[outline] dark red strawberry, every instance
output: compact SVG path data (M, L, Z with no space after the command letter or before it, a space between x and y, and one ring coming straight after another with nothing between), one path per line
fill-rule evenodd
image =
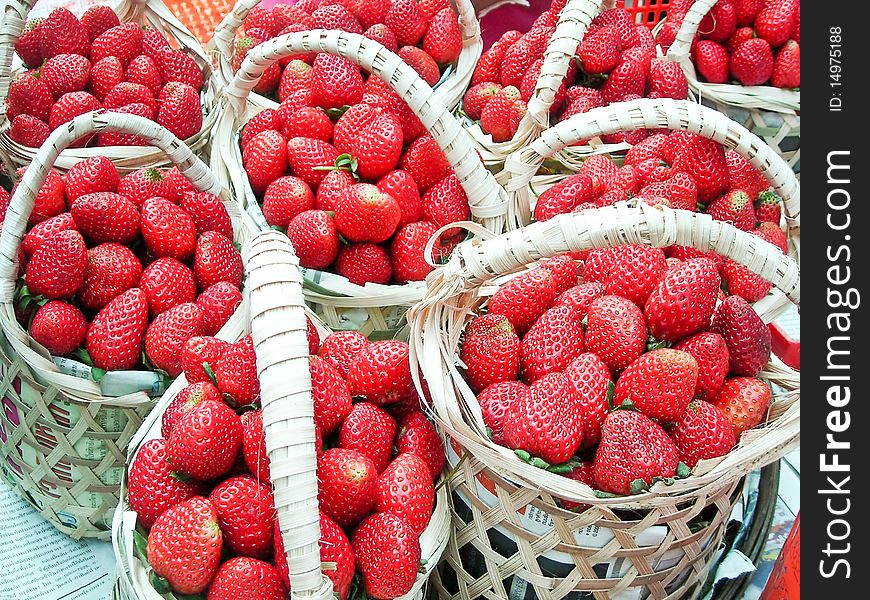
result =
M476 393L495 382L514 380L518 379L521 351L520 340L507 316L491 312L486 315L475 317L468 326L460 351L460 359L466 366L465 379Z
M739 296L729 296L716 308L711 327L711 331L718 333L724 338L729 352L730 372L735 375L753 377L762 370L770 358L771 346L771 332L749 303Z
M432 422L420 410L413 410L401 418L397 436L395 441L398 454L413 454L421 458L427 466L433 480L438 479L445 469L447 462L441 438Z
M381 245L369 243L342 245L335 263L335 272L355 284L364 286L368 283L385 284L390 281L392 274L392 263L388 251Z

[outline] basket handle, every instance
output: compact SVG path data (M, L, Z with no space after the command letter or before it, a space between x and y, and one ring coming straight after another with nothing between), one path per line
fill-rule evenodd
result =
M700 24L703 19L717 2L717 0L696 0L688 10L680 26L674 42L671 44L665 57L669 60L675 62L681 62L689 57L693 40L698 32Z
M361 35L331 30L316 29L308 31L283 35L265 42L250 50L237 73L224 92L237 117L244 115L247 109L247 98L268 66L284 57L306 51L331 53L347 59L383 80L405 100L441 149L466 193L472 215L491 231L502 231L507 194L498 184L491 172L486 169L463 129L434 91L416 72L396 55L378 43Z
M8 303L12 301L18 267L17 252L24 234L37 194L58 156L71 144L83 136L106 131L129 133L137 135L163 151L172 163L176 165L197 189L221 196L220 184L206 164L196 156L185 144L169 131L151 120L135 115L96 111L77 116L71 121L55 129L39 150L34 160L27 169L10 201L0 237L0 302Z
M24 29L27 19L27 15L32 4L27 0L7 0L0 8L0 125L6 120L6 101L11 80L14 51L14 45Z
M256 235L251 242L248 258L248 280L250 288L251 331L257 357L257 369L261 384L261 401L267 453L269 458L275 505L292 583L292 599L331 600L333 591L331 581L321 573L317 466L309 360L303 292L303 279L297 258L290 242L283 234L268 229Z
M737 151L759 170L782 198L785 217L790 240L794 242L794 255L799 258L800 215L800 185L794 173L787 163L759 137L725 115L708 107L685 100L661 99L638 99L597 108L575 115L545 131L530 145L515 152L506 159L505 168L509 175L505 186L508 192L514 192L528 213L529 199L528 184L544 160L578 141L605 134L643 129L686 130L716 141Z

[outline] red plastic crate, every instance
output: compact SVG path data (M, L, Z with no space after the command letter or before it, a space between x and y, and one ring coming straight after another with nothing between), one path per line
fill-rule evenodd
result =
M652 28L665 17L669 4L669 0L629 0L625 2L625 7L634 18L636 23L645 25ZM620 2L615 4L619 6Z
M771 332L772 342L772 352L778 357L787 365L799 371L800 369L800 342L793 339L784 332L781 327L773 323L768 326Z

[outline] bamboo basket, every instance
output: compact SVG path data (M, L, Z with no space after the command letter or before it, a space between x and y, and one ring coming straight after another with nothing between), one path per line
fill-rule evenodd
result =
M217 118L216 94L217 86L212 75L212 63L199 42L167 7L161 0L120 0L114 7L121 23L134 22L153 27L164 35L174 47L182 50L192 57L203 72L204 85L200 93L203 115L203 123L200 132L183 141L189 148L201 156L206 152L210 132ZM5 6L6 19L0 24L0 111L0 155L6 163L7 169L14 175L15 168L28 165L36 159L38 149L20 145L8 137L10 123L5 117L5 102L10 81L18 73L23 71L23 67L17 68L13 64L13 45L23 30L28 12L37 0L10 0ZM164 153L159 148L138 146L101 147L71 148L64 151L57 159L54 167L63 173L81 159L94 156L105 156L111 159L122 175L142 167L167 165Z
M800 173L800 92L771 86L745 86L730 84L714 84L700 81L691 58L691 47L701 21L715 4L717 0L696 0L684 18L675 40L663 57L680 64L686 76L692 97L724 113L764 139L766 143L776 150L794 171ZM659 28L666 21L660 21Z
M430 277L428 295L410 312L412 372L426 379L434 413L451 439L451 464L458 470L451 479L453 535L446 551L445 577L433 580L439 597L466 600L479 597L560 599L575 591L597 600L631 598L677 599L693 597L706 575L730 514L735 489L744 475L776 460L800 444L800 377L774 356L759 376L775 386L774 398L764 425L742 434L738 446L723 458L699 462L690 477L676 480L669 486L660 481L643 494L599 499L587 485L525 464L510 450L489 441L479 405L456 365L460 337L466 321L483 306L499 284L541 259L572 251L634 243L661 247L678 244L714 251L736 260L772 282L791 302L800 303L799 265L767 242L706 215L643 204L633 208L624 203L561 216L477 244L461 243L447 264ZM556 497L589 504L592 508L579 514L557 506ZM765 323L771 321L778 310L756 307Z
M505 186L513 200L509 212L509 220L523 226L531 221L534 204L533 194L541 191L563 176L547 177L535 177L543 162L550 157L561 155L563 162L571 165L576 171L583 162L570 154L570 145L579 140L603 134L647 128L652 129L686 130L714 140L738 152L760 171L783 200L783 210L791 257L799 261L800 237L800 185L793 171L777 152L756 135L725 115L705 106L690 101L666 99L638 99L593 109L586 113L575 115L541 134L534 142L511 155L505 163L506 181Z
M293 586L291 597L332 600L333 592L330 580L321 573L319 542L320 538L314 426L309 372L303 282L297 258L287 237L273 230L258 233L251 244L248 260L248 283L244 319L233 324L239 328L231 333L238 337L251 332L256 347L258 372L261 382L261 401L275 502ZM133 538L137 514L129 509L122 481L122 497L113 522L113 546L119 563L114 598L149 600L161 599L148 582L148 569L135 553ZM422 590L439 561L450 534L446 487L442 486L437 495L435 511L420 539L426 571L419 574L413 587L401 600L422 599ZM177 380L145 422L130 446L130 465L142 443L160 435L160 417L174 395L186 385L183 376ZM322 323L317 323L323 334L329 333Z
M140 135L166 154L169 163L177 166L197 189L221 195L230 214L237 242L246 245L252 228L246 218L230 200L206 165L182 142L157 124L140 116L98 112L84 114L54 131L38 153L10 202L0 240L0 390L5 410L0 417L0 450L5 478L51 523L74 538L91 537L108 540L112 514L118 498L118 484L124 469L126 448L166 383L164 377L151 371L110 371L98 382L91 378L90 368L71 359L52 357L16 320L14 296L18 277L18 251L38 189L64 149L81 136L102 131L116 131Z
M482 53L483 43L480 32L480 27L473 4L470 0L453 0L451 4L457 13L460 32L462 36L462 50L456 63L450 66L443 74L441 80L435 85L436 95L440 101L452 109L459 104L470 82L477 61ZM251 9L259 4L261 0L239 0L233 8L216 27L208 48L215 57L217 72L226 85L236 76L230 64L234 53L235 36ZM251 92L248 98L249 102L257 109L278 107L276 102L260 94Z
M468 197L472 218L490 231L501 231L508 206L507 195L483 165L460 125L434 91L400 58L379 44L360 35L338 31L313 30L278 37L259 45L251 50L221 100L228 104L217 126L212 155L212 164L221 176L226 177L236 197L260 228L269 228L244 172L238 140L239 131L256 110L246 100L267 66L285 56L304 51L330 52L346 58L383 80L405 99L444 153ZM406 308L422 298L425 287L424 281L401 285L355 284L336 274L304 268L306 300L316 306L316 311L332 329L358 329L367 335L380 331L395 329Z

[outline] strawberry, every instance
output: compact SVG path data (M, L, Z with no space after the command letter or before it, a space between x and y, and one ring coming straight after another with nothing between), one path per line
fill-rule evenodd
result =
M219 360L230 346L229 342L208 336L196 336L189 339L185 344L182 351L182 366L185 377L189 383L207 382L211 379L203 367L206 363L213 372Z
M321 511L320 516L320 556L322 561L335 563L337 568L323 572L332 582L334 590L340 600L346 600L355 573L353 549L343 529L328 516ZM275 524L275 563L285 585L289 588L289 572L284 551L284 545L278 522L276 519Z
M211 600L229 600L242 597L247 595L264 600L282 600L288 596L288 592L276 568L271 564L251 557L235 557L224 562L217 571L209 587L208 596Z
M176 165L172 167L161 171L162 175L169 192L160 195L175 202L179 202L182 194L186 192L194 192L198 191Z
M385 16L384 24L394 32L399 46L415 46L423 37L427 29L427 20L419 11L415 0L393 0Z
M409 173L416 183L421 192L425 192L428 188L442 180L447 176L451 168L446 158L435 140L427 134L418 138L410 144L406 150L401 162L401 169Z
M21 247L24 253L25 257L30 257L39 245L56 234L61 231L76 229L72 216L69 212L65 212L40 222L29 230L22 240ZM0 222L5 215L5 205L0 212ZM8 192L7 194L6 201L8 205ZM3 196L3 192L0 192L0 196Z
M689 134L687 141L681 144L681 149L673 164L675 170L681 170L690 175L697 185L699 202L707 203L716 198L727 190L728 182L728 167L724 149L718 142L695 134Z
M322 269L333 263L338 255L339 247L338 233L333 218L326 212L322 210L308 210L300 213L291 220L287 227L287 235L290 240L303 267L314 269Z
M367 180L377 180L396 168L402 153L402 146L403 138L401 122L396 115L388 111L384 111L374 117L366 129L357 134L350 144L350 152L357 161L357 172L360 177Z
M587 33L583 38L577 50L577 57L581 62L583 72L589 75L610 73L619 63L621 52L621 42L619 34L615 27L607 26Z
M696 258L702 258L710 260L717 272L721 271L725 258L713 251L709 251L705 252L690 246L671 245L665 249L666 256L670 258L675 258L682 261L687 261Z
M466 367L465 379L476 393L495 382L517 380L519 373L520 358L522 351L519 338L511 323L506 316L491 312L486 315L475 317L468 326L460 351L460 359Z
M195 192L183 192L181 200L181 208L190 215L195 224L197 233L202 234L209 231L217 232L232 241L233 237L233 228L229 214L221 199L211 193L199 191Z
M393 441L396 436L397 425L392 416L380 407L368 402L361 402L354 405L352 409L341 424L338 441L338 447L354 450L370 458L379 474L388 466L393 450Z
M721 272L723 282L730 295L738 296L751 303L757 302L766 296L772 288L772 284L743 265L727 258Z
M263 484L270 485L270 460L267 453L265 439L261 409L246 412L241 415L243 429L242 452L245 463L252 474Z
M65 191L67 200L71 205L78 197L88 194L99 192L116 192L119 182L119 175L113 163L108 158L101 156L94 156L79 161L70 168L65 177Z
M731 423L721 409L714 405L700 400L696 400L690 403L683 416L668 433L674 441L679 453L680 461L692 468L701 460L717 458L726 454L736 445L736 437Z
M125 65L136 56L142 54L143 46L143 35L141 27L135 23L124 23L108 29L95 38L91 46L90 55L92 62L96 62L107 56L115 56Z
M256 28L263 29L270 37L276 35L280 29L277 24L277 20L272 10L262 6L254 5L245 17L242 24L245 32L249 31Z
M362 97L364 83L359 68L348 60L335 55L324 53L319 53L312 64L311 93L311 103L324 109L335 108L340 108L345 105L352 105L358 103Z
M666 265L664 252L660 249L638 244L616 247L610 254L611 264L604 282L606 294L623 296L642 307L665 273ZM585 281L595 281L586 276Z
M164 439L169 439L174 426L183 416L193 410L203 402L210 401L222 402L222 398L218 389L213 384L204 381L187 385L174 397L163 413L161 420L161 434Z
M205 591L213 579L219 565L223 542L222 532L218 524L217 511L210 501L200 496L194 496L168 508L156 520L149 533L147 545L148 561L156 574L166 579L174 591L184 594L195 594Z
M583 483L591 488L594 486L593 463L589 462L584 462L562 475L568 478ZM583 512L591 506L584 503L579 503L565 499L560 499L563 507L568 510L579 512Z
M709 332L701 332L686 338L677 343L673 348L690 354L695 359L698 366L698 376L693 397L697 399L709 401L720 389L729 369L729 355L727 346L723 337L717 333Z
M374 512L394 514L404 520L417 535L421 534L426 528L432 514L435 492L429 468L423 459L416 454L407 453L398 455L378 477L377 484L377 497Z
M80 347L84 341L87 328L87 323L83 314L75 306L60 301L52 300L39 307L33 317L30 324L30 334L33 339L48 350L52 355L61 356L72 352Z
M278 89L278 99L281 104L295 105L297 108L303 106L314 106L312 95L312 86L314 71L311 65L299 59L294 59L287 64L282 73Z
M756 219L751 198L745 191L737 189L729 192L723 196L718 198L708 206L706 212L715 219L729 223L742 230L747 231L752 231L755 225Z
M462 50L462 36L458 24L457 17L452 8L448 6L438 11L431 19L423 39L423 48L439 65L447 65L457 61Z
M130 508L137 513L137 522L146 529L151 529L158 517L168 509L195 496L200 496L203 492L203 486L200 482L173 471L167 459L166 439L158 438L147 441L138 451L130 468L127 488Z
M241 291L231 283L225 281L221 281L206 288L195 300L202 313L202 327L205 335L216 335L238 308L242 301Z
M477 62L472 77L470 85L473 86L485 81L501 82L500 73L500 68L506 52L523 34L516 30L510 30L502 34L502 35L489 49L485 50Z
M372 242L377 243L385 241L393 235L401 217L401 211L397 202L390 196L382 192L372 184L360 183L352 186L345 195L340 198L335 208L335 224L339 232L343 237L352 242Z
M692 47L692 55L697 69L701 76L708 82L722 84L729 82L729 54L725 47L718 43L712 40L700 40Z
M458 178L452 174L427 189L422 198L423 219L441 227L454 222L470 220L471 216L467 196ZM462 233L462 228L454 227L446 230L441 234L445 237L452 237Z
M646 329L644 325L643 314L636 304L620 296L604 295L592 301L586 314L587 324L585 334L585 347L587 352L591 352L599 356L612 372L616 373L621 371L639 357L644 350L646 342Z
M617 381L615 391L614 404L618 406L629 401L644 414L660 423L672 423L679 420L693 396L698 376L698 365L692 355L686 352L668 348L663 348L650 351L644 354L626 368Z
M48 59L59 54L69 53L88 56L91 45L87 32L80 21L68 10L64 8L54 8L40 26L40 52L43 59Z
M742 85L749 86L761 85L767 82L772 76L774 67L774 59L770 44L764 38L753 38L742 43L732 53L729 66L732 76L739 81Z
M224 538L224 542L230 550L238 555L264 559L269 558L273 550L273 521L275 517L271 486L263 483L251 476L243 475L226 479L215 487L208 497L217 511L218 519Z
M242 426L239 418L233 410L222 402L204 401L182 416L173 426L167 445L167 453L170 463L180 471L198 479L206 480L218 477L228 472L235 461L242 444Z
M126 81L118 84L107 92L103 101L105 108L118 108L132 104L145 104L148 108L148 114L152 115L156 113L157 107L153 94L147 86L138 83L134 83Z
M82 236L75 230L65 230L58 233L38 246L31 256L25 272L25 284L31 293L51 299L69 298L81 287L84 281L87 262L87 250Z
M399 204L401 215L398 228L417 221L422 217L423 206L419 190L416 183L409 173L400 169L396 169L381 177L377 184L378 190L392 197Z
M125 80L131 82L143 85L149 89L156 98L164 84L154 60L146 55L138 55L130 60L125 69Z
M369 128L376 117L383 112L384 108L366 103L362 103L351 106L340 116L335 125L333 133L333 144L341 153L350 153L354 141L359 134Z
M399 49L397 55L407 64L430 86L435 86L438 82L440 78L440 71L437 62L424 49L414 46L404 46Z
M729 370L733 375L752 377L758 374L769 361L771 349L771 335L770 331L749 303L739 296L729 296L716 308L711 327L711 331L718 333L724 338L729 352Z
M175 306L157 315L148 328L145 337L145 352L148 359L155 368L166 373L171 377L175 377L182 372L181 356L184 345L191 337L203 335L202 316L201 310L195 303L187 302Z
M785 88L800 88L800 45L795 40L789 40L777 51L771 78L771 84L776 87Z
M95 367L106 370L124 370L131 369L139 363L144 341L145 332L148 325L148 305L144 292L138 288L132 288L114 298L101 309L90 323L86 338L86 349Z
M104 32L121 24L118 16L111 7L104 5L97 6L92 6L83 13L80 20L82 25L87 31L89 39L91 42Z
M120 244L114 243L106 243L87 250L87 263L84 282L78 292L78 299L82 307L91 311L98 311L115 298L130 289L139 286L142 273L142 267L139 261L130 249Z
M241 256L231 240L214 231L206 231L196 240L193 267L193 272L200 290L204 290L219 282L227 282L239 289L241 288L244 268Z
M518 381L501 381L488 386L478 393L477 398L485 424L493 442L500 445L506 445L504 434L504 421L510 406L518 398L529 390L526 385Z
M141 207L146 200L156 196L164 198L174 203L178 202L179 194L174 185L166 178L166 174L155 168L142 168L129 173L122 178L118 184L117 192L132 201L137 207Z
M542 315L523 337L521 357L521 372L524 381L530 384L549 373L561 371L577 356L583 352L583 329L580 321L568 305L549 309Z
M578 395L568 378L561 373L551 373L544 376L531 385L526 393L516 398L509 407L503 423L503 433L508 447L517 450L522 450L551 464L560 464L568 461L579 448L582 441L584 427L580 414L580 405Z
M173 82L182 83L188 85L197 93L203 86L204 80L202 70L193 58L181 50L166 48L162 48L154 52L152 58L162 81L166 84Z
M96 145L101 147L108 146L146 146L150 144L142 138L134 134L106 131L97 134L97 141ZM121 107L108 110L108 112L127 114L134 114L138 116L153 120L154 112L150 107L143 103L132 103Z
M287 156L283 150L286 143L284 137L276 130L266 130L254 135L243 148L242 153L243 165L252 189L257 194L263 194L271 183L283 175L287 169Z
M716 303L720 282L720 278L713 263L706 259L695 259L687 261L666 273L646 302L644 309L644 315L650 334L658 340L675 341L704 329L709 325Z
M645 75L642 68L637 62L623 59L610 73L607 80L601 88L604 101L610 103L622 101L631 95L643 96L646 84Z
M218 388L221 392L229 397L228 401L232 406L240 407L259 403L260 393L260 384L257 376L256 357L251 336L247 335L228 348L213 367Z
M390 256L383 246L371 243L361 243L342 246L335 263L335 272L339 275L345 277L354 284L363 286L368 283L385 284L389 282L392 275L392 265Z
M563 306L567 306L571 308L573 313L581 320L586 316L588 309L592 301L605 294L605 289L603 284L583 281L584 283L573 286L558 295L552 304L552 308Z
M84 91L89 83L91 63L85 57L78 54L58 54L45 61L39 72L39 77L48 87L55 99L69 92Z
M729 185L730 190L738 189L745 191L751 200L758 197L759 193L769 186L761 173L745 158L733 149L727 149L725 154L728 171Z
M336 4L322 5L313 12L310 17L314 28L318 28L347 31L351 33L362 34L363 30L362 26L358 20L342 4L334 3Z
M651 61L648 79L648 97L683 99L688 98L688 84L685 76L679 64L663 58L656 58Z
M382 23L375 23L364 31L363 36L380 44L390 51L394 53L398 51L398 44L394 33L387 26Z
M737 26L741 27L748 26L753 24L757 15L765 3L765 0L733 0L735 10Z
M312 189L316 189L329 171L318 169L318 167L330 167L334 165L339 157L339 152L331 145L320 140L303 137L296 137L287 141L286 148L286 157L291 173L306 182Z
M500 288L492 297L489 302L489 313L505 315L515 328L518 335L523 336L551 304L557 294L552 274L548 269L537 268L512 279Z
M779 224L781 217L781 200L775 192L771 191L764 191L759 194L755 204L755 210L756 218L761 222L770 222L775 224Z
M570 255L560 255L540 263L540 267L550 272L553 279L554 287L556 294L558 295L576 285L578 280L578 270L574 260Z
M621 45L623 49L628 49L637 45L640 41L637 36L634 20L630 13L622 7L618 9L614 8L603 12L597 16L592 20L591 25L604 27L608 26L612 26L619 32Z
M280 133L281 126L279 124L277 118L277 109L266 108L254 115L243 127L240 138L240 143L243 153L251 139L259 133L268 130L273 130Z
M352 404L350 392L347 383L335 369L328 362L316 355L311 355L309 359L309 368L312 385L312 395L314 406L314 421L324 435L328 436L339 427L352 410Z
M51 106L48 122L51 129L55 129L61 125L70 121L74 118L85 113L97 110L101 108L100 102L93 96L87 92L81 91L65 93ZM84 138L74 143L69 147L83 147L88 140Z
M424 413L419 410L412 410L401 418L398 434L396 438L396 446L398 454L413 454L421 458L427 466L433 480L437 479L443 472L447 464L446 457L440 436L431 421L427 419Z
M520 99L520 90L511 84L500 89L486 104L481 111L480 121L482 129L491 135L494 142L503 142L511 139L518 129L512 125L512 116L514 101Z
M145 26L143 29L142 46L142 53L154 59L158 52L163 48L169 48L170 46L168 40L163 36L161 32L154 28Z
M149 264L141 273L139 285L145 293L148 300L151 316L155 317L180 304L191 303L196 300L197 288L193 273L189 267L172 257L162 257Z
M405 283L411 281L423 281L432 270L432 266L425 259L425 247L437 230L437 225L427 221L419 221L402 226L394 236L390 246L390 255L393 267L393 277L397 283Z
M380 406L409 399L416 398L416 391L411 377L408 344L398 340L385 340L371 343L358 353L348 371L347 380L353 397L364 397L368 401Z
M753 232L756 235L767 241L780 249L784 254L788 254L788 240L784 232L777 223L766 221L762 221Z
M714 4L703 18L698 26L698 30L702 37L720 42L724 41L732 35L736 28L737 23L735 6L731 0L720 0Z
M726 42L725 46L729 54L733 53L737 47L745 41L757 37L755 30L750 27L739 27L734 33Z
M500 65L499 74L497 81L506 87L510 86L518 89L521 85L523 77L535 61L542 56L546 41L549 37L550 29L545 30L541 29L536 31L530 31L524 34L506 50Z
M333 135L333 124L329 118L323 110L309 106L295 107L288 104L279 106L274 115L276 126L283 134L288 139L295 137L302 136L319 139L328 143L332 141Z
M590 201L594 198L593 183L591 178L585 173L579 173L570 176L560 181L543 192L538 198L534 210L534 217L536 221L545 221L559 214L570 212L580 204L584 202Z
M12 119L8 135L10 139L14 142L27 147L36 148L40 147L50 135L51 131L46 123L33 116L26 114L19 114Z
M159 108L157 114L157 122L182 140L189 138L200 131L202 127L202 112L199 96L195 88L185 82L169 81L162 89L158 98Z
M43 18L34 18L27 21L19 37L14 43L14 49L16 53L21 59L26 68L31 69L37 69L43 62L43 58L41 50L42 26Z
M420 565L421 553L420 543L417 535L409 524L403 519L391 513L380 513L371 516L364 520L353 534L352 543L357 569L362 576L363 587L369 596L381 600L398 597L407 593L415 582Z
M484 81L472 86L466 93L463 99L463 110L468 117L473 120L479 120L486 105L490 99L497 95L502 88L500 84L488 81Z
M679 453L676 446L661 427L648 417L639 412L627 410L617 410L607 415L602 426L601 442L596 452L593 467L595 488L610 493L626 495L638 493L653 483L654 479L673 477L676 473L679 460Z
M783 45L792 37L799 22L798 13L800 3L796 0L784 0L780 2L765 2L757 14L754 22L754 26L759 37L768 42L771 47L778 47Z
M330 334L324 339L319 351L319 356L331 364L343 378L347 378L349 368L354 359L369 343L365 336L355 331L337 331Z
M318 498L321 510L332 518L337 524L346 529L358 524L374 507L377 500L378 476L375 464L369 457L354 450L341 448L332 448L323 453L318 462L319 493Z
M697 208L698 198L698 188L692 176L682 171L679 171L671 174L669 178L663 181L649 184L640 189L638 196L646 200L650 200L660 197L666 198L671 202L671 208L687 210L694 212Z
M140 229L140 217L135 205L125 197L113 192L97 192L83 195L77 198L72 204L70 211L78 230L93 244L112 242L124 244L129 244L138 237Z
M755 427L765 420L771 399L771 389L765 382L754 377L734 377L726 379L718 393L710 402L724 413L725 417L732 425L735 437L739 439L742 433L747 430Z
M588 352L579 355L572 360L564 370L564 374L578 395L580 416L583 423L583 433L582 448L594 447L600 440L601 426L609 409L609 398L612 398L613 383L610 372L607 366L599 357L594 354Z
M141 229L142 237L148 250L156 257L171 257L183 262L190 260L199 244L196 238L196 227L190 216L180 208L165 198L153 197L144 201L141 207ZM222 235L210 233L224 239Z

